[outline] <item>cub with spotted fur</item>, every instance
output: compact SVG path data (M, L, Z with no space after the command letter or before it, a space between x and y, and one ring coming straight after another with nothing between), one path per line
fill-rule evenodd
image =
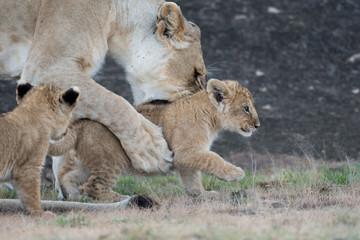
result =
M73 111L78 101L79 95L79 91L77 87L72 87L66 91L62 91L58 88L51 85L45 85L34 88L29 84L20 84L17 88L17 99L19 104L15 109L10 112L0 115L0 182L10 182L16 190L18 196L29 212L35 215L41 215L42 211L40 205L40 175L41 167L48 151L50 139L60 139L65 135Z
M194 196L202 194L214 194L204 190L201 180L201 172L212 174L225 181L237 181L243 178L245 174L242 169L227 162L214 152L209 150L218 132L223 129L237 132L244 136L248 137L260 124L252 96L248 89L241 86L235 81L221 81L213 79L208 82L207 89L193 95L176 101L172 103L158 104L158 101L137 106L137 111L154 123L163 128L163 133L171 149L174 153L174 167L179 173L187 193ZM120 142L116 138L106 127L97 122L89 120L79 120L70 126L66 137L50 147L49 155L55 156L64 155L54 161L53 165L57 182L56 186L61 198L61 189L71 199L79 199L82 193L86 193L91 196L102 201L110 202L123 200L125 196L118 194L111 189L116 182L120 175L134 173L134 169Z

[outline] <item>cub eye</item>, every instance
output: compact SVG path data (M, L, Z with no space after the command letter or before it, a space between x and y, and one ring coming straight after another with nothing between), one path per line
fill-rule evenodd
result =
M250 107L246 106L244 108L245 113L249 114L250 112L249 108Z

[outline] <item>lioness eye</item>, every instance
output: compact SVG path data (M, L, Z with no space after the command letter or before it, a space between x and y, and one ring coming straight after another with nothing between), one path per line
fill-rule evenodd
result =
M195 69L194 74L194 80L198 80L197 79L200 74L201 73L198 73Z
M202 89L205 89L205 78L202 77L202 73L201 75L195 68L194 73L194 80L197 85Z
M244 110L248 115L250 112L249 107L247 106L246 107L245 105Z

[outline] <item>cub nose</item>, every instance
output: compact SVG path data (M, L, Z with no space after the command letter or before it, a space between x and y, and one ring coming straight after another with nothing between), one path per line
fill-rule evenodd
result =
M260 123L255 123L254 126L256 128L260 127Z

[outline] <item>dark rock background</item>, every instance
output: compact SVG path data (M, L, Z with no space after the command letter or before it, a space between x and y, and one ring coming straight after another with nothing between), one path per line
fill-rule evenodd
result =
M360 55L355 55L360 53L360 0L305 0L299 1L277 0L235 0L223 1L183 0L177 1L187 19L196 23L202 29L202 42L205 60L209 72L208 77L223 79L236 79L253 92L262 125L257 133L250 138L245 138L233 133L222 133L214 144L213 149L227 159L246 168L253 168L255 164L259 167L287 165L299 160L305 162L316 159L329 160L360 160ZM111 59L107 59L104 67L95 78L100 84L131 101L131 92L122 70ZM0 81L0 112L10 111L15 105L15 82Z

